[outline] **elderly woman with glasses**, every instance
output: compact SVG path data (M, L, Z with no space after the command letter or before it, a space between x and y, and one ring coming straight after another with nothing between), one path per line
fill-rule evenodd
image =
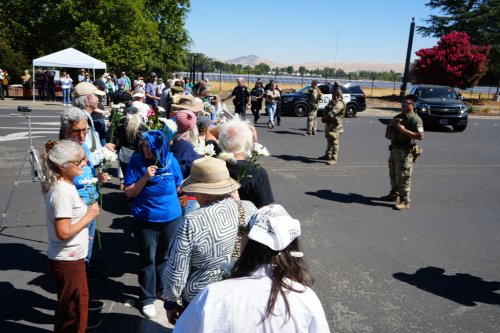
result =
M133 154L129 162L126 174L124 179L125 193L128 197L133 199L131 210L134 220L133 228L138 247L140 259L140 264L138 277L140 289L140 303L143 315L148 318L152 318L156 316L154 301L163 290L163 276L167 263L167 255L169 248L173 241L176 231L182 220L182 213L177 190L183 179L179 164L169 149L169 144L161 131L153 130L143 134L140 152Z
M100 211L97 202L88 207L82 200L73 183L75 177L81 175L86 164L85 151L79 143L68 140L61 140L55 144L51 142L47 143L43 161L45 181L41 183L46 205L46 218L49 238L47 255L49 259L49 267L53 274L56 284L58 301L56 306L54 332L73 332L84 333L87 329L89 295L84 260L87 255L89 243L88 225L98 216Z
M93 165L89 162L91 154L89 149L85 141L86 135L88 131L87 117L85 111L75 107L64 110L61 116L61 126L59 139L73 140L81 146L85 153L85 164L82 168L82 173L74 177L73 182L80 196L88 206L97 201L99 193L96 183L91 181L96 177L96 171ZM96 222L92 220L89 226L89 240L88 253L85 259L87 266L91 260L96 228ZM107 173L99 173L97 176L100 182L104 182L108 181L109 177Z

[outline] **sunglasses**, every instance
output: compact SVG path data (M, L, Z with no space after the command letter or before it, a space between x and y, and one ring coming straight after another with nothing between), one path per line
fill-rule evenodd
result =
M410 102L402 102L401 105L403 106L414 105L414 103Z
M74 164L76 166L82 165L81 164L85 159L85 157L82 158L78 161L68 161L68 163Z

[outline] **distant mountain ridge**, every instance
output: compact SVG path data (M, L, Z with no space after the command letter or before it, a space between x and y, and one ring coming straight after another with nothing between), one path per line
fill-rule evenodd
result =
M322 69L325 67L336 68L340 68L346 72L369 71L380 72L392 70L401 74L404 70L404 63L397 63L387 64L371 62L347 63L337 63L336 65L333 63L319 62L315 62L291 64L278 63L261 57L256 55L248 55L232 59L221 61L231 64L253 67L261 63L265 63L271 67L271 68L293 66L296 71L300 66L304 66L307 70Z

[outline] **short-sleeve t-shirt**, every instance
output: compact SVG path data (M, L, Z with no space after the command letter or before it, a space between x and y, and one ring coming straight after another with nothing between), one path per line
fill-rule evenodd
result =
M158 222L160 223L169 222L180 216L182 212L177 193L177 188L183 180L183 177L178 163L170 151L169 154L169 159L171 159L171 167L165 170L161 173L157 170L157 174L148 181L140 193L134 199L131 209L132 215L138 220L146 222ZM139 181L146 172L147 167L155 161L145 160L142 153L137 153L132 155L131 159L128 166L124 180L124 185L129 186Z
M75 186L64 181L58 181L54 187L45 195L46 211L46 220L48 231L49 244L47 254L49 258L53 260L70 261L80 260L87 256L88 248L88 240L89 234L87 226L70 239L63 241L57 237L55 226L55 219L60 218L71 218L71 224L74 224L84 217L87 211L87 206L76 190Z

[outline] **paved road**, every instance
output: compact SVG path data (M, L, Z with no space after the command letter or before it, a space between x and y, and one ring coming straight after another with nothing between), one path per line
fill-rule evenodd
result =
M302 243L307 260L316 279L315 289L323 303L332 331L343 332L498 332L500 296L499 230L500 216L498 201L500 178L500 119L472 119L468 129L462 134L444 130L427 131L423 144L424 152L413 171L412 209L401 213L374 199L388 192L387 160L388 154L383 123L389 115L375 116L366 114L345 121L345 132L342 136L339 166L331 167L315 159L323 153L325 146L324 133L308 138L301 135L305 126L305 118L284 117L282 125L271 131L262 124L257 124L260 142L267 146L273 156L260 161L269 172L275 196L303 225ZM50 332L55 296L44 253L47 240L43 204L38 183L19 183L0 235L0 296L0 332ZM102 232L103 250L97 253L107 262L103 270L109 278L89 283L94 297L105 301L102 326L94 332L168 332L164 315L153 321L143 319L135 308L124 305L138 294L136 270L137 255L126 201L115 186L105 188L104 211L99 223ZM26 118L5 116L17 112L0 107L0 210L4 208L28 142L26 133ZM33 110L32 122L35 147L40 147L47 139L56 137L59 107L49 106ZM30 179L29 166L22 171L22 179Z

